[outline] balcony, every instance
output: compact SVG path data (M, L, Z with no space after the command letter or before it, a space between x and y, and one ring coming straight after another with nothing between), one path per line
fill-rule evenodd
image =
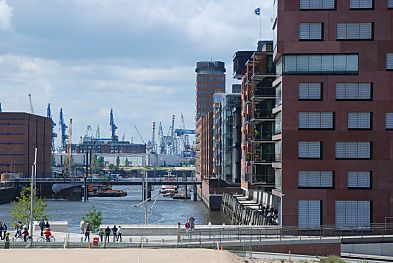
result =
M271 131L266 131L258 132L260 131L255 131L254 134L254 142L272 141L270 140L272 140L273 132Z
M253 163L270 163L275 162L275 153L261 153L263 154L256 153L254 157Z
M257 120L274 120L275 117L274 116L271 109L267 110L268 109L255 109L254 112L254 119Z
M254 93L252 97L251 96L251 100L256 100L261 101L267 99L275 99L276 97L275 91L274 88L268 87L258 88L256 87L254 91Z

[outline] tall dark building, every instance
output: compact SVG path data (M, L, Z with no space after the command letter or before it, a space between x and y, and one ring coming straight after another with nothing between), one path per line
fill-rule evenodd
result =
M296 225L303 228L318 228L322 225L335 225L339 229L365 229L373 223L381 223L391 220L393 213L393 92L393 34L393 0L275 0L274 36L274 59L279 76L273 83L278 95L273 113L276 119L273 139L275 143L276 158L274 164L277 189L273 192L282 203L282 225Z
M51 175L51 161L52 133L52 123L51 119L44 117L26 113L12 112L0 112L0 173L18 173L25 177L31 176L31 170L34 160L35 148L37 148L37 177L47 177Z

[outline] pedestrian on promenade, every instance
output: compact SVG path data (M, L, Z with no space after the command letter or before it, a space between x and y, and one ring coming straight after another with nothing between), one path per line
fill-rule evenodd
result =
M182 223L178 222L177 229L177 243L180 243L181 241L181 224Z
M15 232L15 237L23 236L22 235L22 225L21 221L18 221L16 225L15 226L16 234Z
M190 230L190 226L191 228L190 223L188 220L185 224L186 231L189 232Z
M117 238L117 231L118 229L115 224L112 229L113 235L113 242L116 242Z
M45 227L45 223L44 218L42 218L39 223L40 230L40 232L41 230L40 235L43 236L44 229Z
M111 230L110 229L108 225L107 228L105 230L105 242L108 242L109 244L109 239Z
M4 227L3 229L3 224L0 220L0 239L3 240L3 231Z
M195 228L195 218L194 217L190 217L189 221L190 223L190 228L192 232Z
M102 229L100 229L98 234L100 238L100 242L103 242L104 233Z
M47 219L45 223L45 228L50 228L50 225Z
M7 233L8 228L5 222L3 224L3 238L5 238Z
M122 242L122 230L121 226L118 227L117 236L117 240L118 242L120 238L120 242Z
M80 226L81 234L84 234L85 226L85 222L83 219L80 223Z
M85 233L85 237L84 241L88 240L89 243L90 241L90 236L91 226L89 222L86 223Z

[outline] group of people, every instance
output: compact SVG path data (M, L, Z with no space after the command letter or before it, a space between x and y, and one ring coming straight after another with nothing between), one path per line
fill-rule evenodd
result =
M50 238L52 235L50 228L50 225L48 221L43 218L42 218L40 222L39 221L40 233L41 236L45 236L46 241L50 242Z
M84 241L86 241L90 242L90 234L92 230L92 227L90 222L82 220L80 224L81 232L81 234L84 234Z
M261 204L259 205L259 209L263 217L264 221L263 225L278 225L278 210L273 207L268 206L266 207Z
M0 238L1 240L5 240L8 237L7 232L8 227L7 226L5 222L1 222L0 220Z
M105 229L105 230L100 229L99 234L101 242L103 242L104 234L105 236L105 242L109 242L111 233L112 231L113 238L113 242L122 242L122 230L121 226L118 226L118 228L115 224L112 228L112 230L108 225Z
M21 221L18 221L15 226L16 234L15 232L15 237L18 238L18 237L23 239L25 242L31 238L30 234L29 233L29 229L27 225L23 225Z

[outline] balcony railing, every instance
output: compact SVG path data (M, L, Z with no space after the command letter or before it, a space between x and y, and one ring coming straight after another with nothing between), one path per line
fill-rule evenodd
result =
M274 119L274 114L273 116L272 111L271 109L267 110L263 109L255 109L254 114L254 118L257 119Z
M274 98L276 97L275 90L274 88L270 87L256 87L254 91L254 96L257 97L261 97Z
M275 162L275 154L273 153L264 153L260 154L255 154L254 161L254 163L258 163Z
M272 139L273 131L265 131L261 132L257 131L254 134L254 140L257 141L271 141Z

